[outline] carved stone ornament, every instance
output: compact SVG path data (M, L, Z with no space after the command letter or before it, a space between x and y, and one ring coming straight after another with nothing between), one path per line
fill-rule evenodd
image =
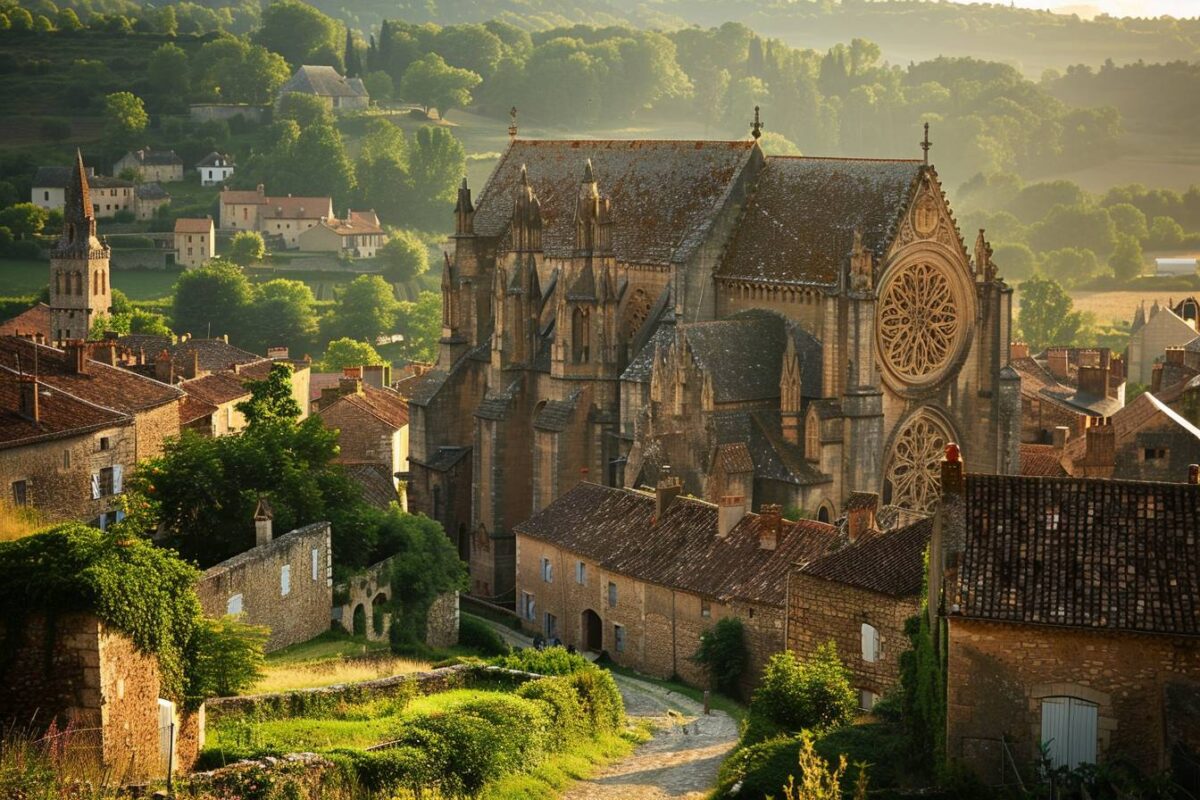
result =
M936 231L941 218L941 210L940 205L932 193L927 191L920 196L913 211L913 227L920 236L927 237Z
M944 425L929 413L918 413L907 422L896 438L886 474L886 478L891 488L890 503L918 511L931 511L938 501L940 496L941 463L947 442L952 441L952 437Z
M905 383L917 385L931 383L940 377L957 353L964 333L954 281L946 268L930 260L911 263L896 270L886 279L879 296L877 327L877 342L882 362L894 377Z

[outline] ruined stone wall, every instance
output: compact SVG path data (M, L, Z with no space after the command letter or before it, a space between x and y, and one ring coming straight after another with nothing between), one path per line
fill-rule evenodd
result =
M0 451L0 487L5 493L5 501L12 502L12 483L26 481L27 503L48 521L77 520L87 522L112 509L115 495L107 494L97 499L93 499L92 476L102 469L120 465L126 479L136 463L136 447L135 430L132 425L123 425L92 432ZM105 449L101 449L101 439L107 439Z
M787 647L802 660L810 658L821 645L833 640L843 663L850 672L852 685L859 690L867 690L882 696L899 684L899 655L910 646L904 632L905 621L919 612L920 595L898 598L845 585L793 571L789 576L787 615ZM864 623L874 626L879 636L879 659L874 662L865 661L862 652L862 627Z
M160 722L158 705L161 689L157 657L138 650L128 636L101 624L97 638L99 685L102 702L100 710L104 735L103 752L104 762L119 770L127 770L131 778L157 777L166 773L166 758L160 751Z
M1041 699L1052 696L1072 696L1098 705L1098 755L1101 761L1122 756L1149 774L1167 766L1169 743L1164 739L1171 710L1166 700L1169 686L1200 682L1200 639L1099 632L1077 629L985 622L954 617L950 619L947 669L948 695L948 757L963 761L987 780L996 778L1000 759L998 739L1005 737L1020 767L1032 771L1041 734Z
M457 592L448 592L438 596L430 607L427 618L425 643L430 647L437 648L444 648L451 647L457 644L459 639L459 596Z
M205 571L196 589L206 616L219 617L229 613L231 599L239 595L244 622L272 629L265 648L269 652L310 639L329 629L332 598L330 523L321 522L304 527L240 554ZM284 594L283 568L288 567L287 593Z

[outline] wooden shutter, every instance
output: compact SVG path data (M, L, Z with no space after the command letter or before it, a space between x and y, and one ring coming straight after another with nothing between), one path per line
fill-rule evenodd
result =
M1074 697L1052 697L1042 700L1042 716L1041 737L1043 744L1048 745L1049 760L1054 767L1064 766L1071 769L1085 763L1095 763L1097 744L1097 705Z

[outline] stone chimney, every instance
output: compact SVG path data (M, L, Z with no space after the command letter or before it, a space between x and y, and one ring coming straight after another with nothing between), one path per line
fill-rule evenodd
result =
M1070 434L1070 428L1066 426L1056 426L1052 432L1052 444L1055 449L1060 451L1064 449L1069 438Z
M663 515L675 500L682 492L682 481L678 478L670 475L668 469L664 467L664 474L657 484L655 492L656 505L655 512L655 520L661 520Z
M1020 359L1029 357L1029 348L1028 344L1021 342L1012 342L1010 346L1010 360Z
M744 495L727 495L721 497L718 506L718 528L717 533L718 537L723 538L739 523L746 513L746 503Z
M945 448L945 457L942 463L941 487L943 495L962 495L965 487L963 465L961 459L961 453L957 444L950 441Z
M20 380L19 391L19 403L18 414L35 423L35 425L40 424L39 385L35 376L23 375Z
M1057 379L1062 380L1067 378L1068 374L1069 354L1067 348L1050 348L1046 350L1047 366L1048 371Z
M375 388L382 389L390 388L391 384L391 364L382 364L380 365L364 365L361 369L361 374L363 382Z
M260 496L254 514L254 519L256 539L256 546L260 547L271 542L273 538L273 510L266 498Z
M156 358L154 366L155 370L155 378L161 382L169 384L174 384L174 367L172 358L170 353L167 349L163 349Z
M1194 464L1190 464L1188 470L1188 484L1193 485L1200 484L1200 465Z
M66 344L65 348L67 355L67 367L74 374L87 374L88 350L88 346L86 342L82 340L76 340Z
M763 504L759 512L760 534L760 549L774 551L777 547L782 525L782 507L778 504Z
M199 366L199 354L196 349L192 349L188 353L184 360L184 368L183 375L184 379L194 379L202 376L203 373Z
M341 393L337 387L323 387L317 402L319 411L327 408L337 401L341 397Z
M338 383L338 396L362 395L364 393L363 386L363 382L361 378L341 377Z
M1165 350L1165 363L1180 365L1184 364L1184 356L1185 352L1182 347L1167 347Z
M1109 370L1107 366L1078 366L1078 372L1077 385L1080 392L1100 397L1109 397Z
M877 512L879 501L879 494L864 492L852 492L847 501L846 508L847 536L850 543L854 543L861 537L869 532L877 529Z
M1115 468L1115 432L1110 419L1101 418L1093 421L1085 432L1085 454L1076 466L1081 467L1082 477L1110 478Z
M117 344L115 340L108 339L93 345L91 352L91 357L95 360L110 366L117 366L118 362L117 355Z

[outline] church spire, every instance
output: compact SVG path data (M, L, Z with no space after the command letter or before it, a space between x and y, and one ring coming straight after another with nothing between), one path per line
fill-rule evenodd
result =
M579 254L606 253L611 249L610 200L601 196L590 157L586 161L578 195L575 215L576 229L575 249Z
M65 191L64 219L62 234L53 249L55 254L66 256L86 256L90 251L103 249L103 245L96 237L96 221L90 195L90 188L81 152L77 149L76 160Z
M762 134L763 127L760 116L760 107L756 105L754 109L754 119L751 128L751 136L755 141L759 140Z
M929 164L929 152L932 147L932 144L929 137L929 131L930 127L929 122L924 122L924 137L920 145L923 152L923 162L927 167Z
M540 204L529 182L526 165L522 165L514 198L512 225L512 246L515 251L538 251L542 249L541 238L542 224Z

